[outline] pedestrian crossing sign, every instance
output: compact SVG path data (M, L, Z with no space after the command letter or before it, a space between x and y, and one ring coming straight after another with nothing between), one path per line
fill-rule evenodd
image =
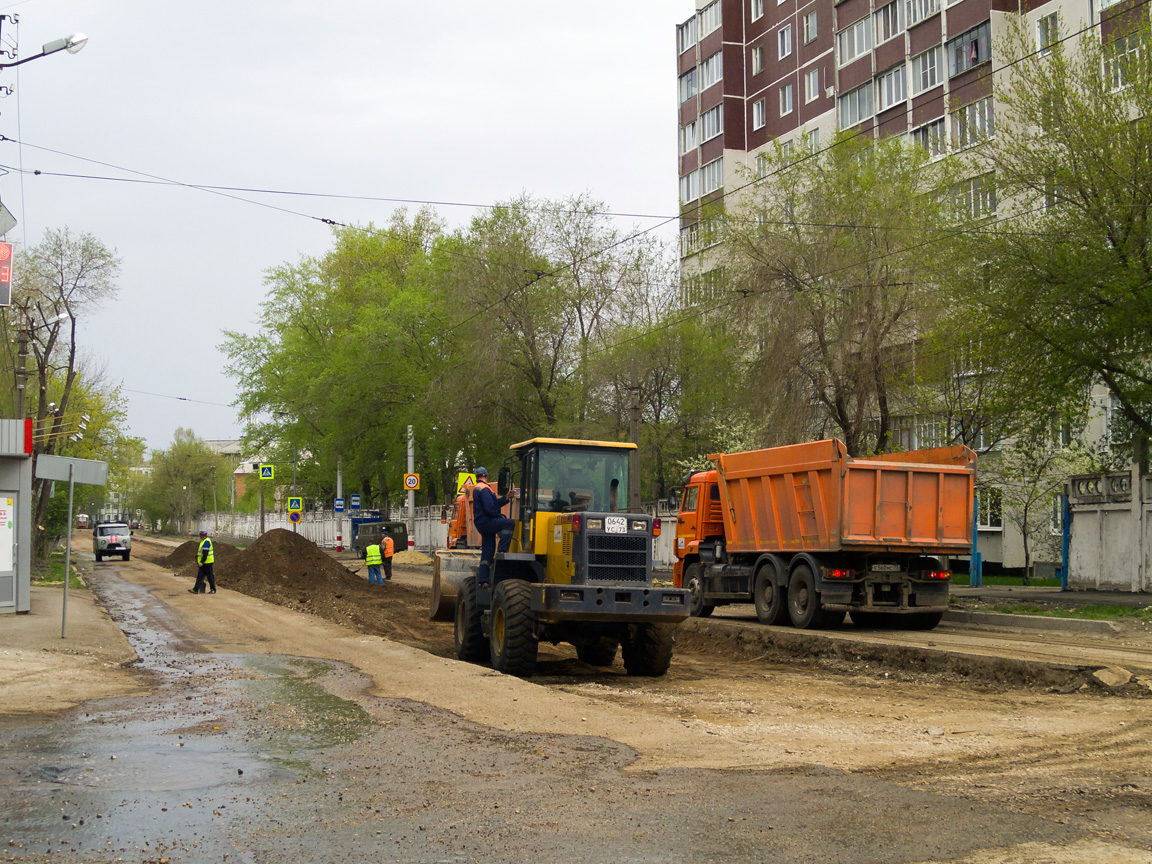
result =
M272 464L261 464L259 467L260 479L265 480L270 480L274 479L274 469Z
M302 497L290 497L288 500L288 508L289 512L300 512L302 509Z

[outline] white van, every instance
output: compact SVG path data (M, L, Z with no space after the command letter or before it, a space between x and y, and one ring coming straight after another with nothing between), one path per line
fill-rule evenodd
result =
M123 522L103 522L96 525L93 529L93 552L97 562L110 555L120 555L124 561L128 561L130 557L132 532L127 524Z

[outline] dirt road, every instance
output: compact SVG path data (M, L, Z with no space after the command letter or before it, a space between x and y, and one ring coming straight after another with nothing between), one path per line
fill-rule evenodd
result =
M275 606L237 594L222 577L219 596L187 595L188 578L138 560L130 562L97 565L97 586L120 610L135 605L142 622L125 628L138 646L168 640L174 646L141 678L161 691L170 677L200 679L194 664L172 660L181 654L221 670L217 701L237 682L277 677L241 658L262 654L328 659L359 671L333 676L288 671L287 679L306 677L365 711L377 723L410 729L409 748L429 732L461 725L469 734L442 752L479 752L474 776L509 775L509 753L517 752L516 769L525 773L514 795L541 832L551 823L529 800L594 816L619 830L616 860L791 860L1004 862L1009 861L1151 861L1152 701L1080 685L1075 652L1065 644L1065 694L1019 677L965 684L952 657L967 655L951 646L940 663L880 662L894 634L875 634L855 643L846 632L821 636L835 649L805 657L793 643L808 634L781 631L774 642L701 632L713 628L688 628L669 676L654 680L628 678L618 666L602 671L583 665L563 646L545 651L539 675L526 683L450 659L451 625L426 621L427 597L396 584L373 590L355 576L325 591L280 577L275 587L244 585L277 594ZM470 855L460 833L436 823L434 833L457 851L435 858L427 845L406 845L407 860L538 860L526 822L505 811L498 823L480 822L461 793L462 776L445 776L443 759L425 755L434 769L410 774L406 786L387 770L390 794L408 799L419 788L430 811L448 820L443 791L463 803L456 827L515 838L507 855ZM239 716L194 687L193 701L206 701L204 719L187 726L170 719L174 730L187 731L208 758L214 712ZM586 849L564 828L570 844L551 856L556 860L607 860L597 832ZM261 725L297 722L300 706L275 701L245 734L259 737ZM373 774L360 771L340 787L359 803ZM379 753L362 739L363 762L381 765ZM947 629L920 635L931 641L963 638ZM358 758L331 747L324 752L333 760ZM418 581L421 571L397 572L397 581ZM718 621L718 627L740 629L739 623ZM1095 636L1090 650L1108 650ZM249 849L263 848L246 832Z

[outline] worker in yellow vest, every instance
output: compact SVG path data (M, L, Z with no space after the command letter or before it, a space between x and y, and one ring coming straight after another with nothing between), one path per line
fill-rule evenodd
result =
M196 558L198 569L196 580L193 588L189 589L189 593L205 593L205 580L210 589L207 593L216 594L216 587L213 570L214 556L214 548L212 540L208 537L206 531L202 530L199 533L199 541Z
M367 546L365 560L368 566L368 580L370 585L382 585L381 572L382 556L381 547L377 542Z
M392 560L395 550L394 541L386 530L382 530L382 542L384 546L383 553L383 567L386 580L391 580L392 576Z

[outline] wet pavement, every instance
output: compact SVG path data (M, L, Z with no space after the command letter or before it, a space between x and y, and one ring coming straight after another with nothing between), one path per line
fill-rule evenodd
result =
M610 740L573 735L516 734L495 730L418 702L365 696L368 679L347 666L305 658L213 654L152 594L116 576L114 565L94 574L94 590L127 635L154 687L146 694L96 701L54 718L0 717L0 848L5 860L25 862L324 862L377 861L432 862L589 862L776 861L879 862L949 861L977 850L1043 840L1061 845L1081 835L1069 826L964 800L911 790L864 776L803 764L770 771L669 770L626 772L635 751Z

